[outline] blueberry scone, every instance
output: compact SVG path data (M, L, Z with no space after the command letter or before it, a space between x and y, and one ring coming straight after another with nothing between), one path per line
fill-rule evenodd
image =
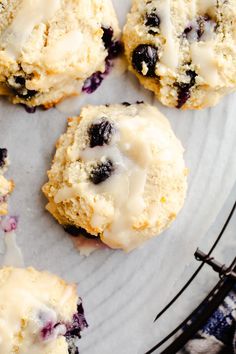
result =
M7 180L3 175L7 168L9 162L8 161L7 154L7 149L3 148L0 148L0 216L5 215L8 213L8 198L10 194L11 194L14 188L14 184L12 180Z
M236 5L235 0L133 0L133 5L124 30L125 51L128 58L130 69L136 74L143 85L154 92L160 101L166 106L188 109L199 109L215 105L221 97L235 90L236 84Z
M116 15L111 0L14 0L1 0L0 5L0 95L7 95L13 103L21 103L31 107L42 105L47 109L67 96L77 95L84 91L90 93L96 89L110 69L112 60L120 51L121 45L118 39L120 32Z
M100 239L104 244L114 249L122 249L126 251L130 251L167 228L176 217L183 205L186 193L186 170L183 155L183 147L174 134L168 121L155 107L142 103L131 105L127 103L121 105L101 106L88 106L83 109L79 117L69 119L68 131L58 140L56 153L51 169L48 173L49 180L43 187L43 191L49 201L46 208L70 234L76 236L81 234L86 237Z
M6 354L18 353L21 354L78 354L78 341L80 337L80 332L87 326L81 301L78 297L76 291L76 286L67 284L64 280L60 279L56 276L45 272L40 272L32 268L23 269L17 268L5 267L0 269L0 352Z

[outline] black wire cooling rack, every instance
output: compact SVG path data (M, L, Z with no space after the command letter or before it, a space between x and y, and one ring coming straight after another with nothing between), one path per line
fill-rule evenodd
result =
M183 348L186 343L198 332L224 299L226 296L236 283L236 256L230 266L227 266L218 262L212 255L217 246L222 239L236 211L236 201L235 201L223 226L215 241L207 254L198 249L196 250L195 255L196 260L202 262L199 266L181 289L174 297L157 315L154 322L157 322L164 313L166 313L188 288L206 264L212 267L220 276L220 280L214 287L209 294L192 313L171 332L166 337L145 353L146 354L150 354L154 353L159 354L172 354L176 353ZM170 339L173 339L172 343L163 350L161 349ZM173 338L180 332L176 339Z

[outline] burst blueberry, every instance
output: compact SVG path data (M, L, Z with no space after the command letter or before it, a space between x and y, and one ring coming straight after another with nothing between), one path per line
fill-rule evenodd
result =
M98 146L108 145L110 143L111 137L114 132L114 128L113 124L109 122L106 118L102 118L102 120L98 123L92 124L89 129L88 134L89 134L90 146L92 148Z
M149 13L151 14L146 14L146 18L145 25L149 27L158 28L159 28L160 24L160 21L161 23L159 16L154 12Z
M105 48L107 49L112 45L113 39L112 41L114 32L113 29L110 27L102 27L103 33L102 39L104 43Z
M10 82L9 86L18 97L23 99L28 100L34 97L38 92L34 90L28 90L26 87L26 79L22 76L14 76L14 84L13 86Z
M158 52L157 48L151 45L141 44L133 51L132 58L132 64L135 70L139 73L145 76L150 77L154 77L156 76L155 71L156 68L156 64L159 58L158 57Z
M85 229L80 227L76 227L75 225L67 225L63 227L65 231L66 232L72 236L77 237L82 236L88 239L97 239L99 238L95 236L88 233Z
M96 165L92 170L90 174L90 180L93 184L97 185L105 181L111 176L115 169L114 170L114 166L111 160L106 160L105 162L101 162Z
M196 77L197 75L195 71L191 70L187 70L186 73L187 76L189 76L189 83L178 83L176 84L178 96L178 99L176 108L180 109L183 105L187 102L191 95L190 89L195 85L196 81Z

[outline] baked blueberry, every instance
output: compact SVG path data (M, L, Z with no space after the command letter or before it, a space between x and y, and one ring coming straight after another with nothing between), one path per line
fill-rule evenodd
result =
M122 105L126 107L128 107L132 105L128 102L122 102Z
M189 77L189 83L176 83L178 95L178 100L176 108L181 108L187 101L190 97L191 96L190 89L195 85L196 81L196 77L197 75L195 71L191 70L187 70L186 73Z
M145 25L149 27L158 28L160 25L160 19L158 15L154 12L155 8L150 14L146 14L146 18Z
M0 167L3 167L5 165L5 161L7 157L8 154L7 149L3 148L0 148Z
M90 234L84 229L80 227L76 227L75 225L66 225L65 227L64 225L64 230L69 234L75 237L78 237L82 235L84 237L88 239L97 239L99 238Z
M158 50L155 46L145 44L141 44L133 51L132 58L132 64L135 70L139 73L144 76L150 77L154 77L156 76L155 72L156 64L158 60Z
M102 39L104 43L105 48L107 49L112 45L113 39L112 41L114 32L113 29L110 27L102 27L103 33Z
M101 122L97 123L91 125L88 132L89 135L90 145L91 148L98 146L108 145L110 143L111 137L114 132L114 128L113 124L109 122L106 118L102 118Z
M27 100L30 99L35 96L38 92L34 90L28 90L26 87L26 79L22 76L14 76L14 77L7 81L9 86L12 90L14 94L20 98Z
M106 160L108 161L98 163L92 170L89 177L92 183L96 185L101 183L105 181L111 176L114 171L114 166L111 160Z
M27 113L31 114L35 113L37 108L36 107L32 107L25 105L24 106L24 107Z

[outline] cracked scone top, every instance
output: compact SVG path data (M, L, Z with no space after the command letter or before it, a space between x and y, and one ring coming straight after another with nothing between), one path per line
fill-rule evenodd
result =
M107 73L111 64L111 59L116 55L119 48L118 38L120 33L117 20L111 0L10 0L2 0L0 4L0 94L8 96L13 103L22 103L32 107L40 105L47 107L51 106L67 96L76 95L82 91L91 92L96 89L103 77L103 72Z
M6 267L0 269L0 352L6 354L16 353L21 354L74 354L78 353L78 340L80 336L80 332L87 324L84 317L82 304L76 293L76 286L67 284L61 279L54 275L44 272L40 272L32 268L23 269Z
M199 109L214 105L226 94L235 90L236 84L236 5L235 0L133 0L133 5L124 30L125 51L128 58L130 69L136 74L143 85L154 92L162 103L168 106L187 109Z
M175 136L167 119L154 107L144 104L138 104L132 105L125 104L106 106L88 106L83 109L80 116L69 119L68 131L58 140L56 153L51 169L48 173L49 181L43 186L43 191L49 201L47 209L63 226L74 234L79 233L100 237L102 242L112 248L129 251L140 245L146 240L158 234L169 226L183 206L186 192L186 170L183 158L183 147Z
M8 213L8 198L9 196L12 192L14 188L14 183L12 180L8 180L4 177L3 173L4 174L7 168L9 163L7 155L8 155L7 149L3 148L0 148L0 216L5 215Z

